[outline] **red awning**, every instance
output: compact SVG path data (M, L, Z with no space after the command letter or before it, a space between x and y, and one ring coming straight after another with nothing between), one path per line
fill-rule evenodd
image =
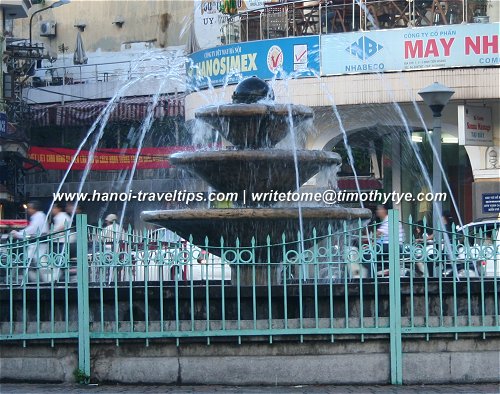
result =
M61 126L86 126L91 125L108 105L109 101L82 101L78 102L70 102L66 104L34 105L30 107L31 124L35 126L48 126L52 125ZM148 110L153 100L151 96L144 97L135 97L123 98L116 102L109 119L109 122L128 121L141 121L146 117ZM184 116L184 96L161 96L158 102L154 109L154 119L162 119L168 117Z

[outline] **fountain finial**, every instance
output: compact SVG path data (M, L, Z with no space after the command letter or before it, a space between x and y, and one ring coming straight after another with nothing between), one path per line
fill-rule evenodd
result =
M274 93L272 88L263 80L255 76L253 76L244 80L238 84L232 96L233 103L246 104L256 103L266 98L274 102Z

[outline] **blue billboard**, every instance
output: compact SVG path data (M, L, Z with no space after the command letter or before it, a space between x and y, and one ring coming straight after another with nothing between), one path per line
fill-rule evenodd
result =
M237 82L241 77L257 76L263 79L270 79L292 73L294 77L309 77L319 73L320 69L319 58L319 36L304 36L302 37L284 38L227 45L199 51L190 55L187 66L188 79L192 88L205 88L211 85L216 86Z

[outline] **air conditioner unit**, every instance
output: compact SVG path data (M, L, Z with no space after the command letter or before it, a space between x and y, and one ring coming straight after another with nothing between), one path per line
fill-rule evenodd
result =
M50 21L46 22L44 22L40 24L40 36L51 37L57 36L56 35L56 22Z

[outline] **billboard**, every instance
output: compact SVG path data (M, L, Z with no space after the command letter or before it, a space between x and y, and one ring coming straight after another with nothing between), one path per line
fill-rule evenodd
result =
M257 76L263 79L272 79L281 72L288 74L294 73L298 77L307 77L319 72L319 36L305 36L301 37L284 38L227 45L199 51L190 55L187 66L188 80L193 88L205 88L209 86L220 86L227 82L232 83L238 81L240 77Z
M500 62L499 41L500 23L482 24L471 24L439 26L358 32L329 34L321 36L321 75L331 75L361 73L373 73L389 71L417 70L434 68L499 66Z

